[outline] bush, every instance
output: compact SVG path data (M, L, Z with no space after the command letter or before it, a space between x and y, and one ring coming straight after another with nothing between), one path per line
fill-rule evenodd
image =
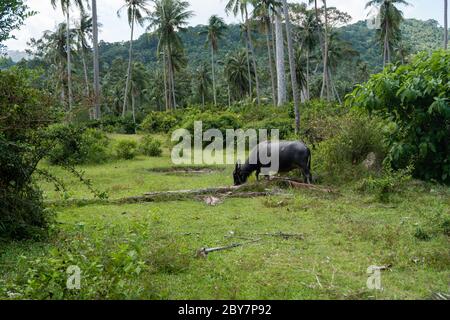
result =
M318 149L313 155L314 159L313 161L322 175L334 181L338 180L347 181L359 177L362 170L361 164L367 157L370 153L374 153L380 166L384 158L385 152L384 137L383 133L384 123L378 119L355 113L351 113L339 118L335 118L337 130L333 137L319 144Z
M382 73L372 76L368 83L357 88L348 98L347 103L370 111L391 120L395 123L389 136L389 149L388 158L393 168L398 169L405 168L412 163L415 169L414 176L427 180L435 180L450 184L449 136L450 126L449 87L450 61L450 51L440 50L432 54L422 53L416 56L409 65L387 67Z
M154 137L148 136L146 136L141 140L140 145L140 149L141 153L147 156L152 157L159 157L161 156L163 151L161 147L162 145L160 141L153 138Z
M52 111L55 104L45 91L34 88L30 84L37 75L30 74L20 69L13 69L9 71L0 71L0 204L0 240L7 239L14 239L19 240L27 238L38 238L47 234L49 227L55 219L51 211L45 209L41 193L33 181L33 175L37 170L37 165L45 155L50 146L43 133L47 125L56 119L56 113Z
M362 192L367 192L374 193L379 201L385 202L389 201L392 194L399 193L412 178L411 175L412 169L411 167L404 170L395 171L390 168L385 169L383 173L380 177L369 177L361 181L357 187L358 190Z
M141 128L144 132L149 133L167 133L179 123L179 120L174 114L165 112L150 112L146 117L142 123Z
M137 154L137 144L135 141L129 140L121 140L119 141L118 141L115 147L115 151L118 158L120 159L127 160L131 160L135 158Z
M55 142L53 147L48 154L48 159L51 164L59 165L90 164L97 164L106 162L109 157L108 151L109 141L108 137L100 131L95 129L87 129L81 126L73 125L56 124L49 128L49 135L53 138Z
M295 131L294 128L294 121L289 118L283 118L271 117L261 121L249 123L246 127L248 129L255 129L257 130L266 129L269 136L271 135L271 130L275 129L279 130L279 139L283 140L287 139L293 135Z
M127 134L131 135L136 133L137 127L133 120L132 115L127 114L124 118L111 115L104 115L100 121L92 121L87 125L91 128L98 129L110 133Z

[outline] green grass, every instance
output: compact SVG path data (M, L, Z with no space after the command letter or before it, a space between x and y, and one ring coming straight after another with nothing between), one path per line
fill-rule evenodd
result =
M245 199L227 199L216 207L208 206L201 201L193 200L129 205L97 205L56 207L58 224L50 240L39 243L22 242L0 245L0 298L67 299L356 299L421 299L430 297L433 292L449 292L450 264L448 226L450 215L450 188L413 181L405 191L392 197L389 203L380 203L375 195L358 193L351 187L341 187L337 196L302 190L287 190L285 196ZM150 168L172 168L167 149L163 158L138 158L131 161L114 161L104 165L79 167L100 191L107 191L111 199L139 195L149 191L190 189L232 185L231 166L213 173L189 174L154 172ZM368 266L392 264L391 270L382 272L383 291L368 290L366 284ZM51 167L52 171L70 186L72 199L89 198L87 189L60 169ZM75 264L82 269L81 291L66 290L66 268ZM212 253L206 259L196 258L197 249L245 242L251 239L262 240L230 250ZM304 240L263 236L262 234L279 232L304 234ZM41 182L47 200L59 200L59 196L48 183Z

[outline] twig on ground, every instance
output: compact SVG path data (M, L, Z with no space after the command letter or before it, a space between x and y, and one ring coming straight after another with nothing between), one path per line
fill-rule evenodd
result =
M197 255L198 258L206 258L210 253L215 252L221 251L228 250L239 247L249 244L258 242L262 240L263 239L256 239L254 240L253 240L243 243L234 244L227 246L212 248L202 248L198 250L196 255Z

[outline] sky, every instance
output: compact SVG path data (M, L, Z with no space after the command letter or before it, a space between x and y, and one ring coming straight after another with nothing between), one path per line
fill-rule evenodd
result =
M20 29L13 33L17 39L9 40L5 43L9 50L15 50L24 51L30 38L41 38L43 31L55 29L56 25L64 19L58 7L55 11L52 7L49 0L27 0L26 2L31 9L38 12L38 14L26 20L26 24ZM97 0L99 15L99 20L102 24L99 37L106 42L112 42L125 41L129 40L130 35L129 26L126 20L126 14L120 18L117 15L117 11L123 4L125 0ZM424 20L435 19L443 26L443 0L408 0L412 5L407 7L401 6L406 18L415 18ZM221 16L228 22L238 22L235 18L227 16L223 9L227 0L188 0L195 15L190 21L190 25L206 24L209 17L214 14ZM365 19L368 12L365 8L365 4L368 0L328 0L328 4L348 13L353 17L353 22ZM136 38L146 30L142 28L138 28ZM72 11L72 17L77 18L79 13ZM299 0L290 0L290 2L306 2Z

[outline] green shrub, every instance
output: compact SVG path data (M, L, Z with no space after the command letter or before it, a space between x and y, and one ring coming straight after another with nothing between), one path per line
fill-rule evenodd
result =
M389 201L391 196L402 191L406 185L412 178L411 176L412 168L408 168L404 170L395 171L390 168L384 170L383 174L379 177L374 177L372 176L362 180L358 185L357 189L362 192L369 192L375 194L378 200L385 202Z
M16 68L7 71L0 71L0 207L0 240L9 239L21 240L28 238L39 238L48 234L48 230L54 219L53 213L45 208L40 190L34 183L33 176L37 170L37 166L52 145L45 138L44 132L47 125L56 119L56 113L52 111L55 104L46 92L32 87L34 75Z
M172 113L162 112L150 112L146 117L142 123L141 128L144 132L149 133L167 133L179 123L179 119Z
M147 156L152 157L159 157L161 156L163 151L161 147L162 145L160 141L150 136L145 136L141 141L139 146L141 153Z
M134 122L132 115L126 114L125 118L112 115L104 115L100 121L92 121L87 124L89 128L97 129L101 130L105 132L123 134L135 134L136 132L137 126Z
M373 75L367 84L359 86L346 100L349 105L360 107L389 119L395 123L389 136L389 148L388 159L394 169L402 169L413 163L415 169L414 176L426 180L435 180L450 184L449 136L450 128L449 84L450 66L450 51L440 50L432 54L422 53L417 55L409 65L387 67L382 73Z
M115 150L116 156L120 159L127 160L131 160L135 158L137 154L137 146L138 148L137 142L130 140L119 140L115 146Z
M333 181L339 180L344 181L348 181L360 177L363 169L361 164L371 152L376 155L376 160L380 165L384 158L385 150L383 130L385 124L378 119L355 113L351 113L342 117L335 118L337 130L331 138L319 144L318 149L313 154L313 164L315 164L321 175L326 176L328 180Z
M87 129L83 126L59 124L49 127L49 134L54 140L54 144L48 155L48 159L51 164L59 165L64 164L97 164L106 162L109 157L108 151L109 141L108 137L101 131L94 129Z
M259 130L264 129L268 130L268 135L270 136L272 130L276 129L279 130L279 139L286 140L294 134L294 120L289 118L270 117L261 121L249 123L246 127L246 129L254 129Z

